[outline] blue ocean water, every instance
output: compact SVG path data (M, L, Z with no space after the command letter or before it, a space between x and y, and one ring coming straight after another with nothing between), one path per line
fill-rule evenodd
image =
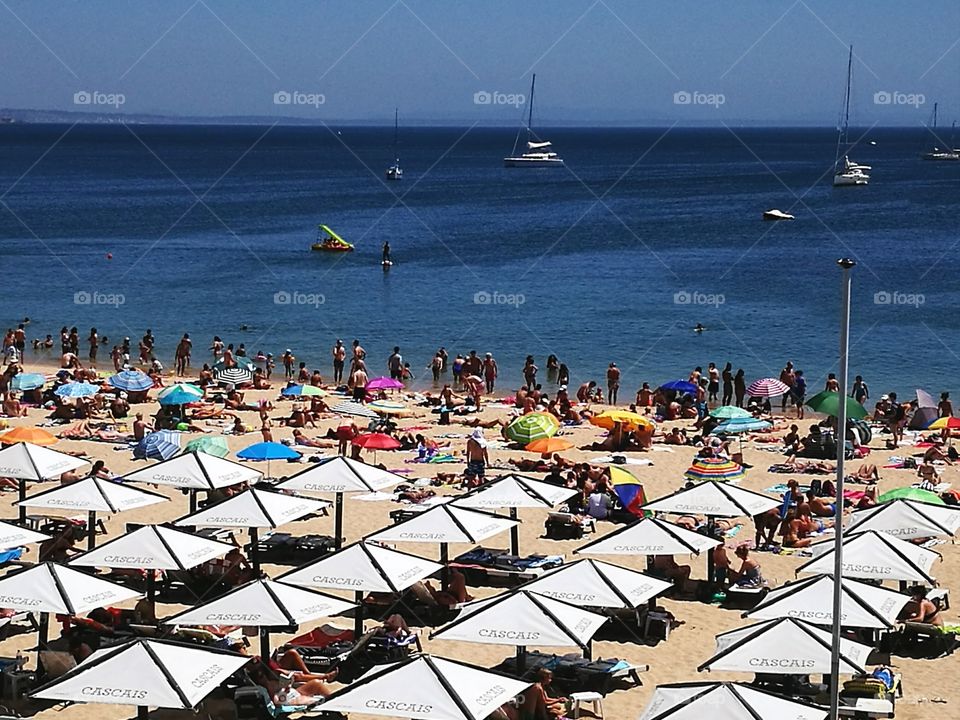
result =
M392 159L392 128L0 125L0 320L6 327L29 315L29 337L56 334L61 325L95 326L114 341L153 329L162 356L170 357L179 334L191 332L200 362L213 336L277 354L289 346L299 358L328 372L330 347L336 337L362 340L376 375L397 343L420 379L435 348L496 354L505 385L518 383L523 357L532 353L542 368L551 352L569 365L573 382L601 377L609 361L623 368L625 395L644 381L656 384L713 361L745 368L748 378L777 374L787 359L806 370L809 386L817 389L837 362L840 256L855 257L851 371L863 374L874 390L950 390L960 358L958 227L960 164L921 162L922 132L914 129L873 129L852 157L874 167L869 187L834 189L829 185L836 133L830 129L555 129L542 131L566 160L566 169L520 170L501 167L516 135L512 129L415 128L401 130L402 182L386 184L382 173ZM309 252L319 222L327 223L358 248L351 255ZM797 215L793 222L762 223L761 212L774 207ZM384 273L378 259L385 239L392 245L395 267Z

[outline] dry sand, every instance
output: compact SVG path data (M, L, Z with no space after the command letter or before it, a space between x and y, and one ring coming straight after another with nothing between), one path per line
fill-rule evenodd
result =
M660 602L685 623L671 633L668 641L652 646L634 643L594 642L594 658L619 657L636 664L648 664L651 670L642 676L643 686L613 692L603 700L606 718L635 718L643 708L658 683L721 680L749 681L750 675L735 673L697 673L696 667L713 654L715 634L746 624L739 612L692 601L664 600ZM890 662L903 676L905 695L897 704L897 717L906 720L929 718L932 711L943 717L955 717L960 710L960 691L954 679L960 670L960 653L936 660L917 660L893 657ZM655 463L651 466L627 466L643 483L650 500L678 489L695 450L677 447L643 454ZM567 561L574 560L573 549L620 526L598 521L596 534L579 541L551 541L542 538L545 512L521 509L520 551L564 555ZM147 523L165 522L188 514L187 499L182 493L161 487L160 491L172 501L104 519L111 538L123 533L126 522ZM399 506L392 502L365 502L345 500L345 540L350 543L390 523L388 513ZM420 630L425 651L491 667L513 652L511 648L427 639L428 630ZM111 472L122 474L145 465L133 459L129 450L116 451L113 443L61 440L53 449L84 452L91 459L103 459ZM788 479L765 470L780 457L748 442L745 446L745 461L753 466L740 486L759 491ZM43 712L39 715L78 720L125 718L135 714L131 707L91 704ZM407 478L431 477L436 471L461 471L462 464L428 465L406 463L412 452L378 452L377 459L391 469L411 470ZM795 578L794 571L806 558L759 553L765 578L775 587ZM465 437L451 440L453 450L462 454L469 429L457 424L440 428L426 409L413 407L413 416L399 420L400 428L430 424L429 436L455 432ZM944 559L934 568L941 585L956 590L960 576L960 554L951 542L937 547ZM295 523L282 529L298 534L314 533L333 534L333 517ZM913 483L915 470L881 470L881 491ZM603 431L590 425L565 430L565 437L581 447L602 437ZM9 656L35 646L36 636L32 632L3 641L2 655ZM883 436L874 436L870 461L882 466L891 454L907 454L910 450L886 451ZM232 453L261 440L259 431L240 436L225 435ZM490 449L491 461L506 472L508 457L535 457L515 450ZM436 545L402 544L399 549L436 559L438 552ZM248 401L263 397L274 400L284 383L274 375L274 390L245 393ZM275 477L302 470L306 465L273 462L270 469ZM10 426L41 423L46 413L32 409L28 418L6 420ZM305 433L313 438L340 423L333 415ZM705 576L704 558L676 558L692 565L694 579ZM509 411L504 405L486 405L482 418L505 417ZM753 539L753 524L744 517L744 529L729 545ZM942 469L943 481L960 484L960 469L946 466ZM574 450L563 453L568 460L587 460L602 453ZM609 558L619 564L643 570L644 558ZM287 415L291 402L280 402L271 416L277 418ZM960 614L955 606L945 613L947 624L960 623ZM507 534L486 541L489 547L507 547ZM170 615L182 606L158 605L158 617ZM274 427L274 440L292 437L290 429ZM477 598L500 592L491 588L470 588ZM267 565L263 568L273 577L291 568ZM52 482L29 487L30 493L56 486ZM16 518L16 508L8 506L2 518ZM260 427L255 413L249 412L248 425ZM156 411L156 403L151 403L141 407L147 415ZM351 618L332 621L344 627L353 627ZM543 648L548 652L572 652L576 648ZM930 704L934 697L946 699L947 704ZM451 556L470 548L453 546ZM35 547L23 559L36 560ZM496 437L496 431L486 430L487 438ZM325 620L300 628L304 632ZM257 468L266 471L266 463L258 463ZM812 476L801 476L801 482L808 482ZM247 533L237 533L242 543ZM199 436L193 432L184 442ZM275 635L274 644L285 638Z

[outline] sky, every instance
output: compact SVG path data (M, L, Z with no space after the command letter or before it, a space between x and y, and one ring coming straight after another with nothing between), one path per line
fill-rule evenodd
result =
M395 106L410 124L515 124L525 111L532 72L538 74L534 121L540 124L684 124L837 125L844 88L848 45L854 44L853 124L918 125L929 121L934 101L939 102L941 124L960 116L960 3L955 0L847 2L808 0L677 1L617 0L367 0L242 2L218 0L3 0L0 4L0 56L4 69L0 108L205 117L248 116L390 123Z

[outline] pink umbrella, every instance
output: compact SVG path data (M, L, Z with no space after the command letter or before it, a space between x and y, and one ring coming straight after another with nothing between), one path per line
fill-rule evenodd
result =
M397 380L383 376L369 380L365 387L366 390L371 391L393 389L401 389L404 387L403 383Z
M749 385L746 391L747 395L753 397L778 397L790 391L789 386L777 379L773 378L763 378L755 381Z

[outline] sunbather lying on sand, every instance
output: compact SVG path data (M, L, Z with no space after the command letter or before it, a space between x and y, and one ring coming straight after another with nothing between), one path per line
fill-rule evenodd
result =
M79 440L92 440L108 442L128 442L133 440L133 435L129 433L123 433L114 429L102 428L96 428L92 426L89 420L80 420L59 433L59 437L63 438Z

